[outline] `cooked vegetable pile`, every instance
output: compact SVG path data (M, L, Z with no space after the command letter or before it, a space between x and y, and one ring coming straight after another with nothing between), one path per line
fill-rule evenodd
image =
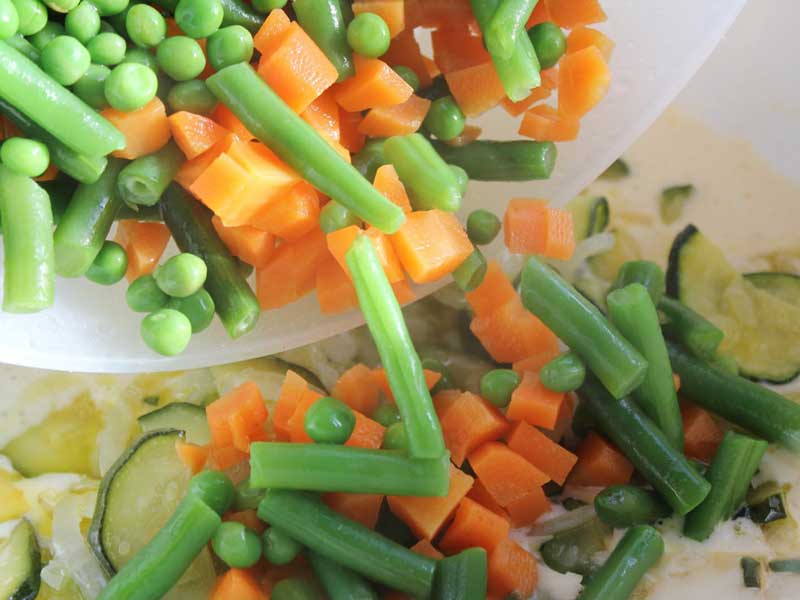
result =
M252 331L262 310L278 309L316 290L321 312L331 314L355 308L356 296L343 255L359 231L372 238L394 290L403 303L414 297L408 280L423 284L452 274L465 290L479 285L486 263L472 244L491 241L492 223L473 219L473 243L455 216L470 179L521 181L550 177L557 156L554 143L577 138L580 118L601 100L611 82L607 62L614 43L589 25L606 19L596 0L458 0L434 1L256 0L159 0L151 5L118 0L3 0L0 6L0 110L4 140L0 153L0 214L5 252L3 310L36 313L54 304L54 277L84 277L103 286L128 278L130 309L144 313L141 337L156 353L176 355L217 316L233 339ZM522 120L518 132L531 140L502 141L478 140L482 130L466 121L498 106ZM184 255L157 266L171 237ZM431 36L434 57L423 56L417 38ZM255 268L255 290L246 280ZM557 90L557 103L543 104Z

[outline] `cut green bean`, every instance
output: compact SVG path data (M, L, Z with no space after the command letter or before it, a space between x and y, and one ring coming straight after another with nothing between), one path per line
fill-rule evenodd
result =
M717 356L716 352L724 337L724 332L715 325L693 310L678 300L663 296L657 307L666 316L667 321L663 326L665 336L684 345L696 356L705 360L714 360Z
M256 487L318 491L329 491L414 496L443 496L447 494L449 483L449 462L445 454L435 459L413 459L400 452L360 448L328 444L306 444L271 442L254 443L251 448L251 484Z
M527 22L538 0L500 0L495 11L490 20L488 26L484 30L485 43L491 55L503 59L507 59L511 57L517 45L517 36L527 35L525 28Z
M467 549L455 555L446 557L437 562L433 596L437 600L484 600L487 595L487 555L485 549L476 547Z
M316 576L322 585L327 595L330 600L378 600L379 596L369 583L359 574L316 552L310 550L306 555L310 562Z
M117 187L119 195L126 204L133 205L153 206L159 201L162 195L175 176L185 160L185 156L174 142L170 142L156 152L136 159L124 167L117 178Z
M535 257L529 257L522 272L521 295L523 304L574 351L582 358L586 365L602 382L615 398L621 398L640 385L644 379L647 368L646 360L601 313L596 307L587 300L569 283L548 266Z
M742 573L742 577L743 585L747 588L761 589L761 562L754 558L745 556L740 559L740 566Z
M559 392L572 392L579 388L582 384L586 375L586 370L584 365L579 356L570 350L552 360L543 366L540 371L539 376L543 385L549 389Z
M491 181L525 181L545 179L549 178L554 168L557 155L556 145L551 142L540 142L523 140L503 141L477 140L461 146L453 146L437 141L432 142L436 151L446 163L456 165L464 169L472 180Z
M400 307L378 259L372 242L365 236L358 236L345 256L368 328L376 345L404 424L409 442L409 450L412 457L419 458L438 459L446 452L441 430L425 380L422 365L409 334Z
M654 305L658 305L665 293L666 287L666 280L664 272L658 265L651 261L643 260L626 261L620 268L617 278L611 287L611 291L622 288L632 283L638 283L644 286L647 290Z
M598 516L604 523L617 528L626 528L634 525L649 524L660 519L667 518L673 511L655 494L640 487L629 485L615 485L606 488L595 497L594 504L595 510Z
M476 289L482 283L488 268L488 264L484 255L479 249L475 248L471 254L453 271L452 275L456 283L461 290L465 292L470 292Z
M283 530L296 540L321 555L365 576L372 580L415 596L428 597L432 590L436 564L435 560L415 553L372 530L337 513L322 503L320 499L310 494L285 490L269 489L258 510L258 516L267 522L280 523Z
M320 48L337 70L340 81L354 74L351 49L347 41L347 27L342 10L342 2L347 0L294 0L292 6L298 21L302 27Z

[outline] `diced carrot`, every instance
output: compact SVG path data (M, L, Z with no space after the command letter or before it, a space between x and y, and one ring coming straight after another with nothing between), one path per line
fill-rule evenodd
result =
M589 46L581 50L565 55L561 60L559 64L558 108L561 113L579 118L583 116L599 103L606 94L610 86L611 78L609 69L600 50L594 46Z
M219 103L211 114L212 119L242 140L248 141L256 138L233 113L223 103Z
M426 211L418 211L410 213L398 232L391 237L393 247L405 270L415 283L426 283L435 281L455 270L473 252L473 246L455 215L438 209Z
M181 462L188 467L192 474L197 474L203 469L208 459L209 452L208 447L180 441L176 442L176 451Z
M697 405L686 401L681 401L681 411L684 433L684 452L688 457L697 459L706 463L710 463L724 435L723 431L710 413Z
M510 517L510 522L513 527L524 527L532 525L544 514L550 510L551 505L542 488L539 486L523 497L508 504L506 508Z
M326 241L327 247L330 253L341 267L349 276L349 272L346 261L346 254L355 239L362 231L357 225L351 225L331 232L326 235Z
M235 512L230 512L223 517L223 521L228 522L237 522L254 531L259 534L263 533L266 527L263 521L260 520L255 509L246 510Z
M243 217L237 202L251 183L251 174L227 153L222 153L210 163L206 169L201 173L189 187L189 191L222 219L226 225L231 226L245 224L255 211L250 206Z
M125 112L110 108L106 108L100 114L111 122L126 137L126 144L125 149L113 152L112 156L131 160L157 151L167 143L171 136L170 127L163 102L156 96L145 106L135 111Z
M253 38L254 46L261 54L266 54L271 51L276 39L290 27L291 21L285 12L281 9L272 9L258 31Z
M607 17L598 0L542 0L546 4L552 20L561 27L571 29L577 26L601 22L605 21Z
M532 89L530 95L526 98L517 102L512 101L506 97L501 101L501 105L508 114L514 117L517 117L525 112L538 101L548 98L557 87L558 79L558 71L556 67L541 71L541 85ZM543 5L540 2L537 6Z
M266 310L280 307L295 301L309 293L315 288L317 268L327 256L325 237L320 229L314 229L299 240L292 242L285 242L281 244L265 267L256 270L256 291L262 308Z
M537 372L546 364L559 355L559 348L557 343L555 343L543 348L539 351L519 361L515 361L512 365L512 369L521 376L526 372Z
M200 155L193 159L185 161L181 166L175 177L176 182L188 191L190 187L217 157L228 150L232 144L239 139L233 133L229 132L225 137L212 147Z
M538 574L537 563L533 556L509 538L505 538L488 556L488 590L490 594L503 597L511 594L515 594L522 598L528 598L534 591L538 581Z
M578 460L570 476L570 483L577 485L606 487L612 485L628 483L635 469L625 456L607 440L594 432L590 432L583 441L577 451Z
M506 94L493 63L489 62L449 72L444 75L452 95L465 115L469 117L475 117L498 105Z
M420 26L435 29L469 29L473 31L479 31L468 0L406 0L406 15L407 29Z
M566 394L557 418L555 426L551 429L542 431L544 435L554 442L558 442L563 439L567 432L571 430L572 423L576 404L576 397L571 394Z
M348 275L333 257L326 257L318 266L315 285L320 311L324 314L337 314L349 310L358 306L358 300L354 285Z
M169 229L164 225L160 223L140 222L132 220L122 220L117 225L115 240L125 249L128 259L128 266L126 272L126 277L129 283L143 275L151 273L157 265L168 243L171 236Z
M497 261L489 260L486 274L480 285L472 291L465 293L465 297L470 306L477 317L487 316L503 305L517 297L515 289Z
M219 577L215 586L211 593L210 600L269 600L269 595L262 590L254 576L246 569L231 568Z
M444 555L432 545L430 541L422 539L409 548L412 552L438 560L439 559L444 557Z
M384 369L382 368L377 368L372 370L372 374L373 380L389 401L393 403L395 401L394 396L389 384L388 378ZM423 372L428 390L432 389L441 378L441 374L432 370L424 369Z
M408 100L401 104L385 107L378 107L371 109L359 125L359 131L369 137L388 137L400 135L407 135L418 131L429 110L431 101L413 94Z
M339 84L334 92L336 100L342 108L350 112L365 110L377 107L390 106L401 104L408 100L413 93L413 89L386 63L378 59L367 59L355 54L354 59L356 72L354 76Z
M302 394L298 402L294 413L290 418L288 422L289 432L289 441L295 443L313 443L313 440L308 435L305 430L305 416L308 410L323 396L315 391L307 388Z
M606 62L610 61L611 54L615 46L615 42L601 32L595 29L583 26L579 26L571 31L567 38L567 53L573 53L583 49L589 46L594 46L598 48Z
M265 424L268 418L268 412L263 398L256 383L252 381L247 381L213 402L206 407L206 414L211 435L212 444L217 447L223 447L232 446L242 452L249 454L249 447L251 442L265 439Z
M523 421L514 424L506 439L509 447L551 478L557 485L563 485L569 473L577 462L577 456L549 438L536 428Z
M59 169L54 163L50 163L44 172L39 176L34 178L36 182L41 182L52 181L57 177L59 173Z
M324 93L314 100L300 116L313 127L321 135L327 139L339 142L341 138L340 121L340 110L330 90Z
M483 43L482 37L478 35L473 35L470 31L462 29L448 29L446 30L436 30L431 33L434 60L437 66L445 75L452 72L490 62L491 58Z
M391 201L401 207L404 213L410 213L412 209L408 195L404 186L400 180L393 165L382 165L376 171L373 184L377 190Z
M209 450L209 455L207 465L209 469L224 471L236 466L240 465L249 459L249 455L231 446L219 447L212 446Z
M544 247L544 255L557 260L569 260L575 252L575 228L572 219L572 213L567 210L563 210L559 208L550 208L547 212L547 240Z
M441 75L441 71L433 60L427 56L423 56L423 62L427 71L429 78L432 80L440 75Z
M482 133L482 128L476 125L466 124L463 129L461 134L450 140L446 141L447 144L454 147L462 147L478 139Z
M510 522L510 518L508 512L502 507L497 502L480 480L476 480L474 483L467 496L469 498L480 504L497 515L501 517L508 522Z
M360 523L373 530L377 521L381 506L384 496L373 494L358 494L333 492L324 494L323 501L332 509L350 519Z
M527 30L531 28L535 25L543 22L552 21L552 18L548 9L547 4L544 0L537 2L526 24L525 29Z
M271 233L259 230L249 226L226 227L218 216L214 215L212 219L212 223L217 233L233 255L255 267L264 266L269 260L275 250L275 239Z
M440 546L447 554L454 554L471 547L480 547L485 549L487 553L491 552L508 536L510 529L509 523L502 517L494 513L469 497L465 497L458 506L452 522L446 531L440 542Z
M350 112L340 109L340 143L348 150L353 153L359 152L364 146L367 137L359 131L358 128L363 118L360 112Z
M359 363L350 368L341 375L331 391L332 396L340 400L352 408L370 416L378 406L380 389L372 374L372 370L364 364Z
M673 378L674 386L676 391L679 391L681 386L681 380L679 374L675 373L673 373Z
M496 501L505 508L511 503L531 493L535 488L540 487L550 479L547 475L532 465L524 458L500 442L487 442L469 455L469 462L477 477Z
M357 15L366 12L377 14L386 22L389 28L391 38L395 37L405 29L405 21L404 0L358 0L352 3L353 13Z
M563 404L565 400L565 394L548 389L541 382L537 373L526 372L519 385L514 391L506 413L507 418L514 420L521 420L533 425L551 429L556 425Z
M539 141L570 141L577 138L580 128L580 121L576 118L560 113L550 105L541 104L533 107L525 113L519 128L520 135Z
M430 75L426 66L426 58L422 54L418 43L414 35L413 29L407 27L398 35L393 38L388 51L380 58L392 67L399 66L405 66L411 69L416 73L420 80L420 87L423 88L430 86L432 80Z
M308 384L303 378L293 371L287 370L273 414L273 427L277 435L284 440L288 440L290 435L289 420L295 412L298 404L303 394L308 388Z
M459 400L463 392L457 389L447 389L437 392L432 398L434 408L440 421L444 418L449 409Z
M522 254L539 254L562 260L568 260L574 251L575 244L571 212L548 207L544 200L515 198L508 203L504 217L504 236L506 245L511 252Z
M253 227L270 232L285 241L294 242L301 238L317 227L320 208L320 199L316 190L308 182L300 181L279 196L267 202L250 220Z
M391 284L393 291L398 302L401 306L409 303L416 299L416 295L406 279L402 280Z
M197 157L223 139L229 132L210 118L186 111L181 111L171 114L168 119L173 139L189 161Z
M452 466L450 470L450 482L448 495L444 497L387 496L390 509L399 518L418 536L430 541L436 536L456 509L458 505L466 495L473 482L473 478Z
M345 446L375 449L379 449L382 445L386 428L377 422L373 420L356 410L353 410L356 418L355 426L350 436L345 444Z
M395 252L391 239L377 228L370 226L364 231L365 235L371 239L378 258L390 283L395 283L405 279L405 274L402 266Z
M449 409L440 421L445 444L451 454L451 460L456 466L460 467L468 454L485 442L497 440L503 436L508 428L508 423L498 410L482 398L470 392L464 392L459 398Z

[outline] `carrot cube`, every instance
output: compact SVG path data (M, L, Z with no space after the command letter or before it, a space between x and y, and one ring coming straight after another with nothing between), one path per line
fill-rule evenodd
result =
M273 9L262 24L259 30L253 38L254 46L261 54L269 54L281 36L291 25L291 21L285 11L281 9Z
M705 462L710 463L723 437L724 433L710 413L693 403L681 401L681 414L684 432L684 453L688 456Z
M330 508L339 513L352 520L360 523L366 527L373 529L376 525L382 503L384 496L375 494L360 494L333 492L323 494L323 500Z
M343 373L332 389L332 396L340 400L352 408L370 416L377 407L379 402L380 389L372 374L372 370L365 365L358 363Z
M128 259L128 266L126 272L126 279L131 282L143 275L150 274L156 267L170 239L171 234L168 228L160 223L139 222L134 220L122 220L117 225L115 240L125 249Z
M567 37L567 53L573 53L583 49L589 46L596 46L606 61L610 60L611 54L616 44L603 33L595 29L583 26L579 26L571 31Z
M465 115L469 117L475 117L498 105L506 95L505 91L492 61L453 71L445 74L445 78L452 95Z
M537 373L526 372L519 385L514 391L506 413L507 418L514 420L521 420L530 424L550 429L554 428L558 420L562 406L565 400L565 394L548 389L541 382Z
M156 96L145 106L135 111L125 112L110 108L103 109L100 114L108 120L125 135L126 145L124 149L113 152L112 156L131 160L155 152L164 146L170 139L171 135L170 126L166 113L166 109L162 101Z
M542 488L538 487L519 499L509 503L506 508L510 518L511 525L514 527L523 527L532 525L544 514L550 510L551 505Z
M504 597L510 594L515 594L523 598L529 597L535 589L538 579L538 572L537 563L534 557L515 542L506 537L488 556L488 590L491 595L499 597Z
M581 444L577 451L578 460L570 477L570 482L576 485L606 487L612 485L628 483L633 473L634 467L622 453L607 440L594 432L590 432Z
M458 506L453 520L440 541L440 547L449 554L455 554L468 548L477 546L483 548L488 552L492 552L508 535L510 531L510 525L505 519L466 496Z
M355 54L354 59L356 72L354 76L339 84L334 92L335 99L343 109L350 112L360 111L378 107L392 106L404 103L412 96L414 90L388 64L378 59L368 59Z
M408 549L417 553L437 560L445 556L431 544L427 539L422 539Z
M233 568L225 572L218 580L211 593L210 600L229 600L234 599L241 600L268 600L270 595L263 591L255 578L248 570Z
M172 136L176 144L189 160L197 157L223 139L230 132L210 118L200 115L185 111L180 111L170 115L168 119Z
M465 293L465 297L477 318L487 316L498 308L517 298L516 291L508 278L497 261L491 260L488 264L486 275L479 286L472 291Z
M563 485L569 473L577 462L577 456L549 438L536 428L523 421L514 424L507 437L507 443L509 447L550 477L557 485Z
M283 240L291 242L296 241L304 236L317 227L320 208L320 198L314 187L304 181L300 181L289 188L283 193L267 202L250 220L253 227L272 233Z
M431 32L434 60L438 68L445 74L487 63L491 61L491 57L484 46L482 37L464 29L442 29Z
M369 137L386 137L407 135L418 131L430 108L431 101L413 94L409 99L400 104L384 107L378 107L371 109L358 126L358 131Z
M451 454L451 460L455 465L460 467L468 454L479 446L486 442L501 439L508 427L508 423L500 412L485 400L469 392L464 392L452 405L440 421L445 443Z
M511 503L525 497L538 487L549 481L549 477L507 446L498 442L487 442L469 455L469 462L477 477L496 501L505 508Z
M581 50L565 55L561 60L559 65L558 108L562 114L580 118L598 104L606 94L610 86L611 76L608 66L600 50L594 46L589 46Z
M353 13L356 15L366 12L377 14L386 22L389 28L391 38L395 38L399 34L405 29L405 13L404 0L358 0L352 4Z
M606 21L607 17L598 0L543 0L553 21L562 28L572 29L578 26Z
M255 267L264 266L269 260L275 250L275 239L271 233L259 230L249 226L226 227L218 216L214 215L212 219L212 223L217 233L232 254L247 263Z
M316 281L315 285L320 311L324 314L337 314L351 309L358 306L358 300L355 288L350 278L333 257L328 257L319 264L316 274Z
M277 435L284 440L288 440L290 435L289 420L294 414L301 399L303 394L308 388L307 382L301 377L293 371L287 370L284 381L280 390L277 402L273 411L273 427Z
M576 118L560 113L549 105L542 104L533 107L525 113L519 128L520 135L539 141L570 141L577 138L580 128L580 121Z
M395 169L392 165L383 165L376 170L373 183L374 187L382 194L391 201L402 208L404 213L409 213L413 211L405 188L399 178Z

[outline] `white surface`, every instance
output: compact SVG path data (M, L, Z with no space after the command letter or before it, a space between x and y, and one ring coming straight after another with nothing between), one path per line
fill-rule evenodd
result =
M520 184L471 184L464 211L483 206L500 211L511 196L546 197L561 205L581 190L636 139L680 91L712 51L735 18L746 0L674 0L668 3L651 0L607 0L603 3L610 19L602 28L617 44L611 63L613 82L608 98L583 121L579 141L559 145L560 155L554 176L549 181ZM124 298L125 284L103 289L84 280L57 280L55 307L47 312L25 316L0 313L0 362L59 370L120 372L165 370L203 366L264 355L315 341L361 323L357 311L335 317L321 317L313 295L282 310L264 312L255 331L235 342L228 339L218 321L202 334L195 336L185 354L174 358L158 357L142 344L138 332L141 316L128 311ZM485 137L498 138L512 137L517 124L500 111L483 118ZM732 68L722 74L743 86L754 85L751 75ZM773 15L772 24L782 22ZM773 28L771 40L778 38Z

